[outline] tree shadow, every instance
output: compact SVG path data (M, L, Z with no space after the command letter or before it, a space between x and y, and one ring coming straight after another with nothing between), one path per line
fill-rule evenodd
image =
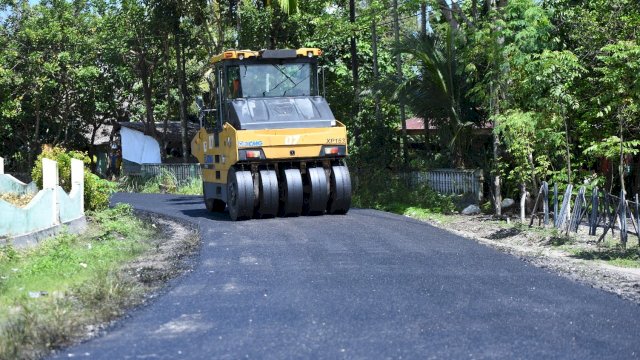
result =
M515 236L519 235L522 231L522 230L515 228L504 228L506 229L501 229L487 236L488 239L497 240L504 239Z

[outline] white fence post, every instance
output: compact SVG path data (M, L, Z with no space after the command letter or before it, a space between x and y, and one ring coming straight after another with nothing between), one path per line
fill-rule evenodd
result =
M42 160L42 173L43 189L51 189L53 196L53 202L52 215L53 219L52 223L56 225L60 223L60 202L58 196L59 174L58 169L58 165L56 161L44 158Z
M4 158L0 157L0 175L4 174Z
M76 159L71 159L71 171L72 191L78 188L78 193L81 209L84 214L84 164L82 160Z

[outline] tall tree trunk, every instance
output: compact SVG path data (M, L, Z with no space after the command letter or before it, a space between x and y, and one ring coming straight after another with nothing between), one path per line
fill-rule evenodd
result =
M495 215L500 216L502 208L501 207L502 200L501 189L501 178L498 167L498 164L500 160L500 139L498 134L495 130L493 133L493 159L494 163L493 176L493 191L494 209ZM494 128L496 125L494 121Z
M531 170L531 173L532 187L534 191L538 190L540 185L539 186L540 182L538 175L536 175L535 169L535 165L534 161L533 154L530 150L528 153L528 159Z
M624 170L624 149L623 145L624 137L623 129L624 125L622 114L619 114L619 126L620 148L620 161L619 165L620 183L621 189L623 194L627 194L626 193ZM622 198L621 201L625 201Z
M454 4L449 5L449 0L438 0L439 6L443 15L447 22L451 26L452 30L457 31L459 27L459 23L455 17L454 14Z
M351 64L353 81L354 99L352 110L352 118L355 122L354 132L353 133L356 146L360 146L360 134L361 130L357 120L357 118L359 111L359 74L355 31L353 31L350 40L350 44ZM355 0L349 0L350 12L350 22L353 27L355 24Z
M372 19L371 27L372 37L372 55L373 65L372 63L374 80L375 82L379 81L378 55L377 44L378 41L377 36L377 31L376 20L375 15ZM377 127L382 125L382 118L380 101L380 97L377 90L374 93L374 100L376 123Z
M475 22L477 23L478 19L478 5L477 0L472 0L471 10L472 16Z
M167 141L168 123L171 116L171 96L170 92L171 88L171 81L170 60L169 33L167 33L163 43L165 76L166 107L166 112L165 117L163 120L163 124L162 145L160 150L162 162L166 160L168 143Z
M634 179L634 183L632 191L633 195L639 193L640 189L640 156L635 156L635 160L634 173L635 174Z
M502 61L504 61L504 55L502 49L505 40L502 34L502 28L497 26L496 30L498 33L496 40L496 51L500 54L495 58L500 59L498 64L493 64L496 68L496 74L495 84L490 90L492 104L491 108L493 117L494 129L498 127L498 118L501 113L501 104L503 92L502 75L499 70L502 66ZM493 134L493 162L494 160L493 179L494 207L495 214L499 217L502 213L501 177L499 167L501 153L500 148L500 138L498 133L494 131ZM495 0L486 1L491 8L497 11L499 7ZM494 23L498 20L494 17Z
M566 154L567 167L568 175L568 183L572 185L572 172L571 161L570 142L569 129L567 117L563 114L565 129L565 136L566 144L565 142Z
M240 42L241 22L240 8L241 6L241 0L237 0L235 1L236 11L236 33L235 46L238 50L240 47Z
M401 97L399 102L400 108L400 113L401 121L402 137L403 161L406 166L408 163L408 141L406 121L404 100ZM393 0L393 9L394 31L394 38L396 43L399 43L399 29L398 6L398 0ZM403 75L402 70L402 60L399 52L396 56L396 72L399 79L402 79Z
M40 98L40 94L36 93L35 104L35 116L36 120L34 133L32 139L31 144L28 155L28 167L33 169L34 163L34 158L35 154L40 150L37 149L39 142L39 138L41 119Z
M145 108L145 124L146 132L151 135L154 139L158 139L155 126L154 113L153 96L150 79L151 74L150 68L145 56L144 53L139 53L139 71L143 89L143 93Z
M183 161L187 161L188 157L188 147L189 141L188 141L187 118L186 100L187 93L185 83L185 79L184 54L182 53L179 33L177 33L174 39L174 42L176 57L179 93L179 106L181 126L181 133L182 151Z
M427 3L423 1L420 3L421 27L421 34L423 38L425 38L427 33Z

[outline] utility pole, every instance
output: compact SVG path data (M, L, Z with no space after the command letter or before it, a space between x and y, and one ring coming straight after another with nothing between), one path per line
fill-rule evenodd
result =
M356 40L355 29L352 29L352 33L350 41L351 64L354 90L354 101L352 109L352 119L356 120L359 112L359 76L357 54ZM350 22L353 27L355 24L355 0L349 0L350 12ZM360 146L360 126L356 122L356 126L354 128L354 137L356 146Z
M401 97L399 101L400 108L400 112L402 131L402 136L403 158L405 165L408 163L408 155L407 132L405 110L404 102ZM398 5L398 0L393 0L393 7L394 29L394 36L396 43L399 43L399 28ZM398 78L401 79L403 78L402 69L402 61L399 52L396 56L396 69Z

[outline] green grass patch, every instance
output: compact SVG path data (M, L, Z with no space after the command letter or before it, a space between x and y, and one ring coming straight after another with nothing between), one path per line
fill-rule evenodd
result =
M143 289L132 279L125 277L119 270L122 265L144 253L152 247L149 240L155 236L155 230L134 217L131 207L123 204L116 207L89 214L89 229L82 235L63 234L44 241L37 247L26 250L17 250L9 246L0 248L0 358L38 358L50 350L64 345L87 325L105 322L120 314L123 308L139 299Z
M382 170L371 170L367 171L355 172L351 176L354 184L353 207L370 208L406 215L413 214L417 217L422 216L426 218L434 214L450 214L454 212L455 206L452 197L439 194L426 186L410 186L402 179L390 171Z
M576 251L573 256L580 259L589 260L599 260L615 266L634 268L640 268L640 254L638 249L625 249L619 245L610 248L606 247L600 249Z
M452 217L441 213L437 213L430 210L416 207L407 207L402 214L419 220L438 221L436 222L445 223L452 221Z
M186 195L202 195L202 189L203 187L201 178L193 178L187 182L182 182L178 181L175 175L171 172L163 171L160 175L149 178L143 178L125 177L121 178L118 184L119 191L127 192L148 193L166 193Z

